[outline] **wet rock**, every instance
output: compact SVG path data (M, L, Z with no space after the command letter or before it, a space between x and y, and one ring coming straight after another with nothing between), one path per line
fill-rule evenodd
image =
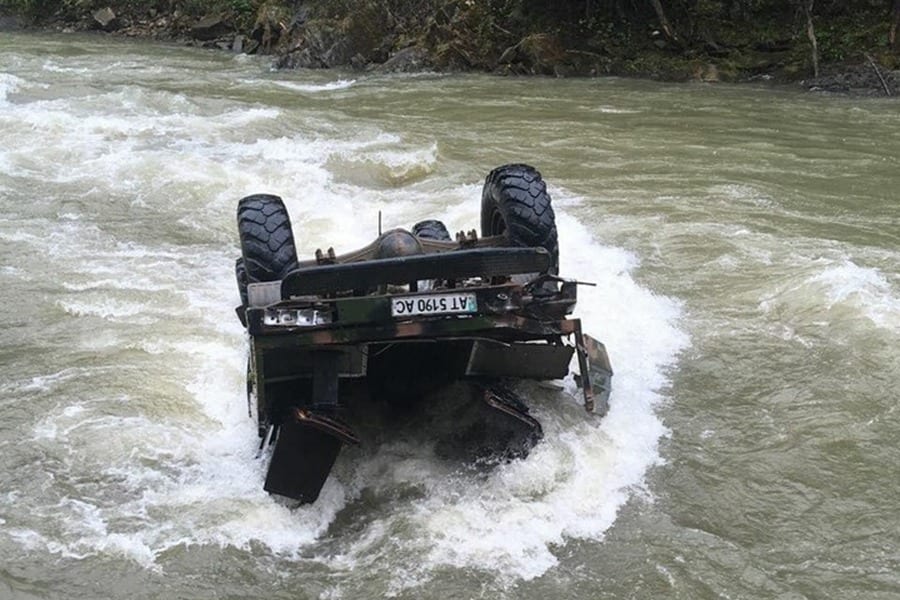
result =
M93 23L96 27L105 31L114 31L120 27L120 23L118 18L114 11L109 7L105 7L93 12L92 15Z
M823 74L819 77L803 80L801 84L810 90L866 96L886 96L883 83L871 65L867 65L846 66L839 70ZM900 95L900 77L895 76L895 72L880 69L880 74L892 95Z
M381 63L387 61L390 40L384 36L386 29L384 24L385 16L383 11L371 9L376 5L367 5L362 6L352 15L340 20L330 19L316 19L308 21L291 32L289 50L281 55L275 64L280 68L328 68L340 66L361 66L373 63Z
M373 66L370 70L378 73L419 72L432 67L428 52L423 48L416 46L412 46L403 49L395 53L384 63Z
M557 38L548 34L534 34L524 38L518 43L506 49L499 58L497 72L503 74L531 74L552 75L558 77L564 77L572 75L576 70L569 60L566 52Z
M229 32L232 28L230 24L223 15L208 15L197 22L192 26L190 31L193 38L202 41L211 41L219 38Z
M276 64L280 68L326 68L343 65L348 65L355 54L349 44L338 22L330 20L314 20L306 23L301 29L294 46L288 53L280 57Z
M362 70L366 68L370 64L365 57L361 54L358 53L350 59L350 66L357 70Z
M715 64L709 63L695 66L692 74L694 79L703 82L711 83L712 82L718 82L721 80L718 68Z
M558 63L553 66L553 75L558 78L564 78L571 77L577 74L576 68L571 65L563 63Z
M231 50L238 54L243 52L244 44L244 36L239 34L235 36L235 37L232 43Z
M21 25L19 21L16 17L10 16L6 16L0 15L0 31L12 31L20 29Z

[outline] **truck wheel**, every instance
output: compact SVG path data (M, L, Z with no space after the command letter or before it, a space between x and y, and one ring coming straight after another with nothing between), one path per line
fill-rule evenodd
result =
M533 167L522 164L512 164L495 168L486 178L482 193L481 236L506 236L510 246L525 247L544 247L551 255L551 273L558 274L559 256L558 239L554 212L551 205L551 199L539 172Z
M274 281L281 279L290 271L297 267L297 255L289 215L280 197L267 194L256 194L241 199L238 204L237 217L243 264L245 270L247 283Z
M452 241L451 236L443 222L439 220L425 220L415 224L412 229L412 233L416 236L421 238L442 241Z

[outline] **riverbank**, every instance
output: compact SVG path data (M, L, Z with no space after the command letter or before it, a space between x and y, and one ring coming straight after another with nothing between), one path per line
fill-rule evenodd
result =
M843 19L834 14L820 19L818 34L811 37L794 15L786 21L783 14L769 14L765 22L757 15L744 15L744 22L715 19L654 22L645 15L620 16L604 20L598 12L590 19L543 11L501 12L492 3L372 0L344 5L334 0L303 2L161 2L139 6L122 0L105 5L64 2L55 10L38 13L16 12L7 0L6 17L0 16L0 29L23 28L62 31L93 31L113 35L160 40L237 52L271 55L277 68L347 68L372 72L459 71L487 72L502 75L536 75L560 77L624 76L669 81L739 82L767 81L797 85L811 90L866 95L900 95L900 55L893 25L876 14Z

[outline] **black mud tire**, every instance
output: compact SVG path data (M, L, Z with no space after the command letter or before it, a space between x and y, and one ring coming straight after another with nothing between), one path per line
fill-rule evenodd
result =
M425 220L415 224L412 229L412 233L416 236L421 238L442 241L452 241L451 235L442 221L438 220Z
M241 199L238 204L237 219L242 255L242 260L247 284L280 280L289 272L297 267L297 253L288 213L280 197L267 194L256 194ZM237 283L241 287L240 277Z
M550 196L539 172L533 167L523 164L512 164L495 168L486 178L482 193L481 236L505 235L511 247L544 247L551 255L551 273L558 274L559 257L558 235Z

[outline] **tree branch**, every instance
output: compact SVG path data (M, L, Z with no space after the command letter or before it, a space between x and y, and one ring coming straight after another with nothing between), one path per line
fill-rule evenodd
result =
M814 0L803 0L802 6L806 21L806 33L811 45L811 52L813 67L814 77L819 77L819 57L817 40L812 19L812 13L814 4Z
M660 27L667 38L671 41L676 42L680 42L679 36L670 23L665 13L660 0L649 0L654 9L660 23Z

